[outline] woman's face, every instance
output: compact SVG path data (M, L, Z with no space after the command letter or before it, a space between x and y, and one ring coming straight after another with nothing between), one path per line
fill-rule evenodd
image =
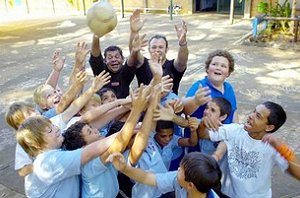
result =
M220 84L224 83L225 79L229 76L229 63L228 59L222 56L214 56L208 68L206 71L208 75L209 80L214 84Z

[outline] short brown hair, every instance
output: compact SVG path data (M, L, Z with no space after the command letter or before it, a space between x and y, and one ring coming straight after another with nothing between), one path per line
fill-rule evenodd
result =
M212 60L215 56L221 56L227 59L229 63L229 74L231 74L234 70L234 59L232 55L227 51L225 50L221 50L219 49L214 51L209 54L207 60L205 62L205 68L207 71Z

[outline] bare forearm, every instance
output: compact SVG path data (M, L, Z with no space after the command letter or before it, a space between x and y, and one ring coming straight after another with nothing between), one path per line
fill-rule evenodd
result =
M19 176L24 177L31 173L32 173L33 169L33 165L31 164L27 165L26 165L20 169L18 171Z
M184 127L185 128L189 126L188 120L187 120L181 116L179 116L175 114L174 113L172 121L176 124L180 126L180 127Z
M178 53L177 58L175 61L175 65L176 69L180 72L182 72L186 69L188 58L189 52L187 46L187 45L183 46L180 46L179 49Z
M153 186L157 186L156 179L156 178L155 174L151 173L152 172L147 172L141 169L131 167L127 165L125 169L120 172L122 172L129 177L137 182L147 185Z
M57 71L53 69L50 74L48 78L49 79L47 79L45 84L47 84L51 86L55 89L58 83L59 78L60 74L60 71Z
M101 52L100 47L100 39L97 37L99 36L93 35L92 44L91 50L91 54L95 57L96 57L100 56Z
M188 97L184 99L183 100L184 110L183 110L186 115L190 115L197 110L197 108L201 105L198 105L195 101L194 97Z

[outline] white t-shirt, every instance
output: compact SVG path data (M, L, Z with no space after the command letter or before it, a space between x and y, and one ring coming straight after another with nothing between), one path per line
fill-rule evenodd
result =
M222 184L222 192L230 197L241 198L239 197L248 198L265 198L272 197L271 184L271 175L273 166L277 165L281 170L285 171L288 167L288 163L270 144L254 139L249 136L248 132L244 130L244 126L239 124L227 124L220 127L218 132L209 131L209 136L212 141L219 141L224 140L227 146L227 154L228 160L224 163L228 163L227 169L224 173L224 180Z

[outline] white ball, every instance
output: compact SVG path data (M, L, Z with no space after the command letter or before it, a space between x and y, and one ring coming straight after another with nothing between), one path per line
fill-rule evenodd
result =
M100 37L108 33L114 29L116 27L117 23L117 17L115 11L110 3L105 1L97 1L87 12L87 24L93 33Z

